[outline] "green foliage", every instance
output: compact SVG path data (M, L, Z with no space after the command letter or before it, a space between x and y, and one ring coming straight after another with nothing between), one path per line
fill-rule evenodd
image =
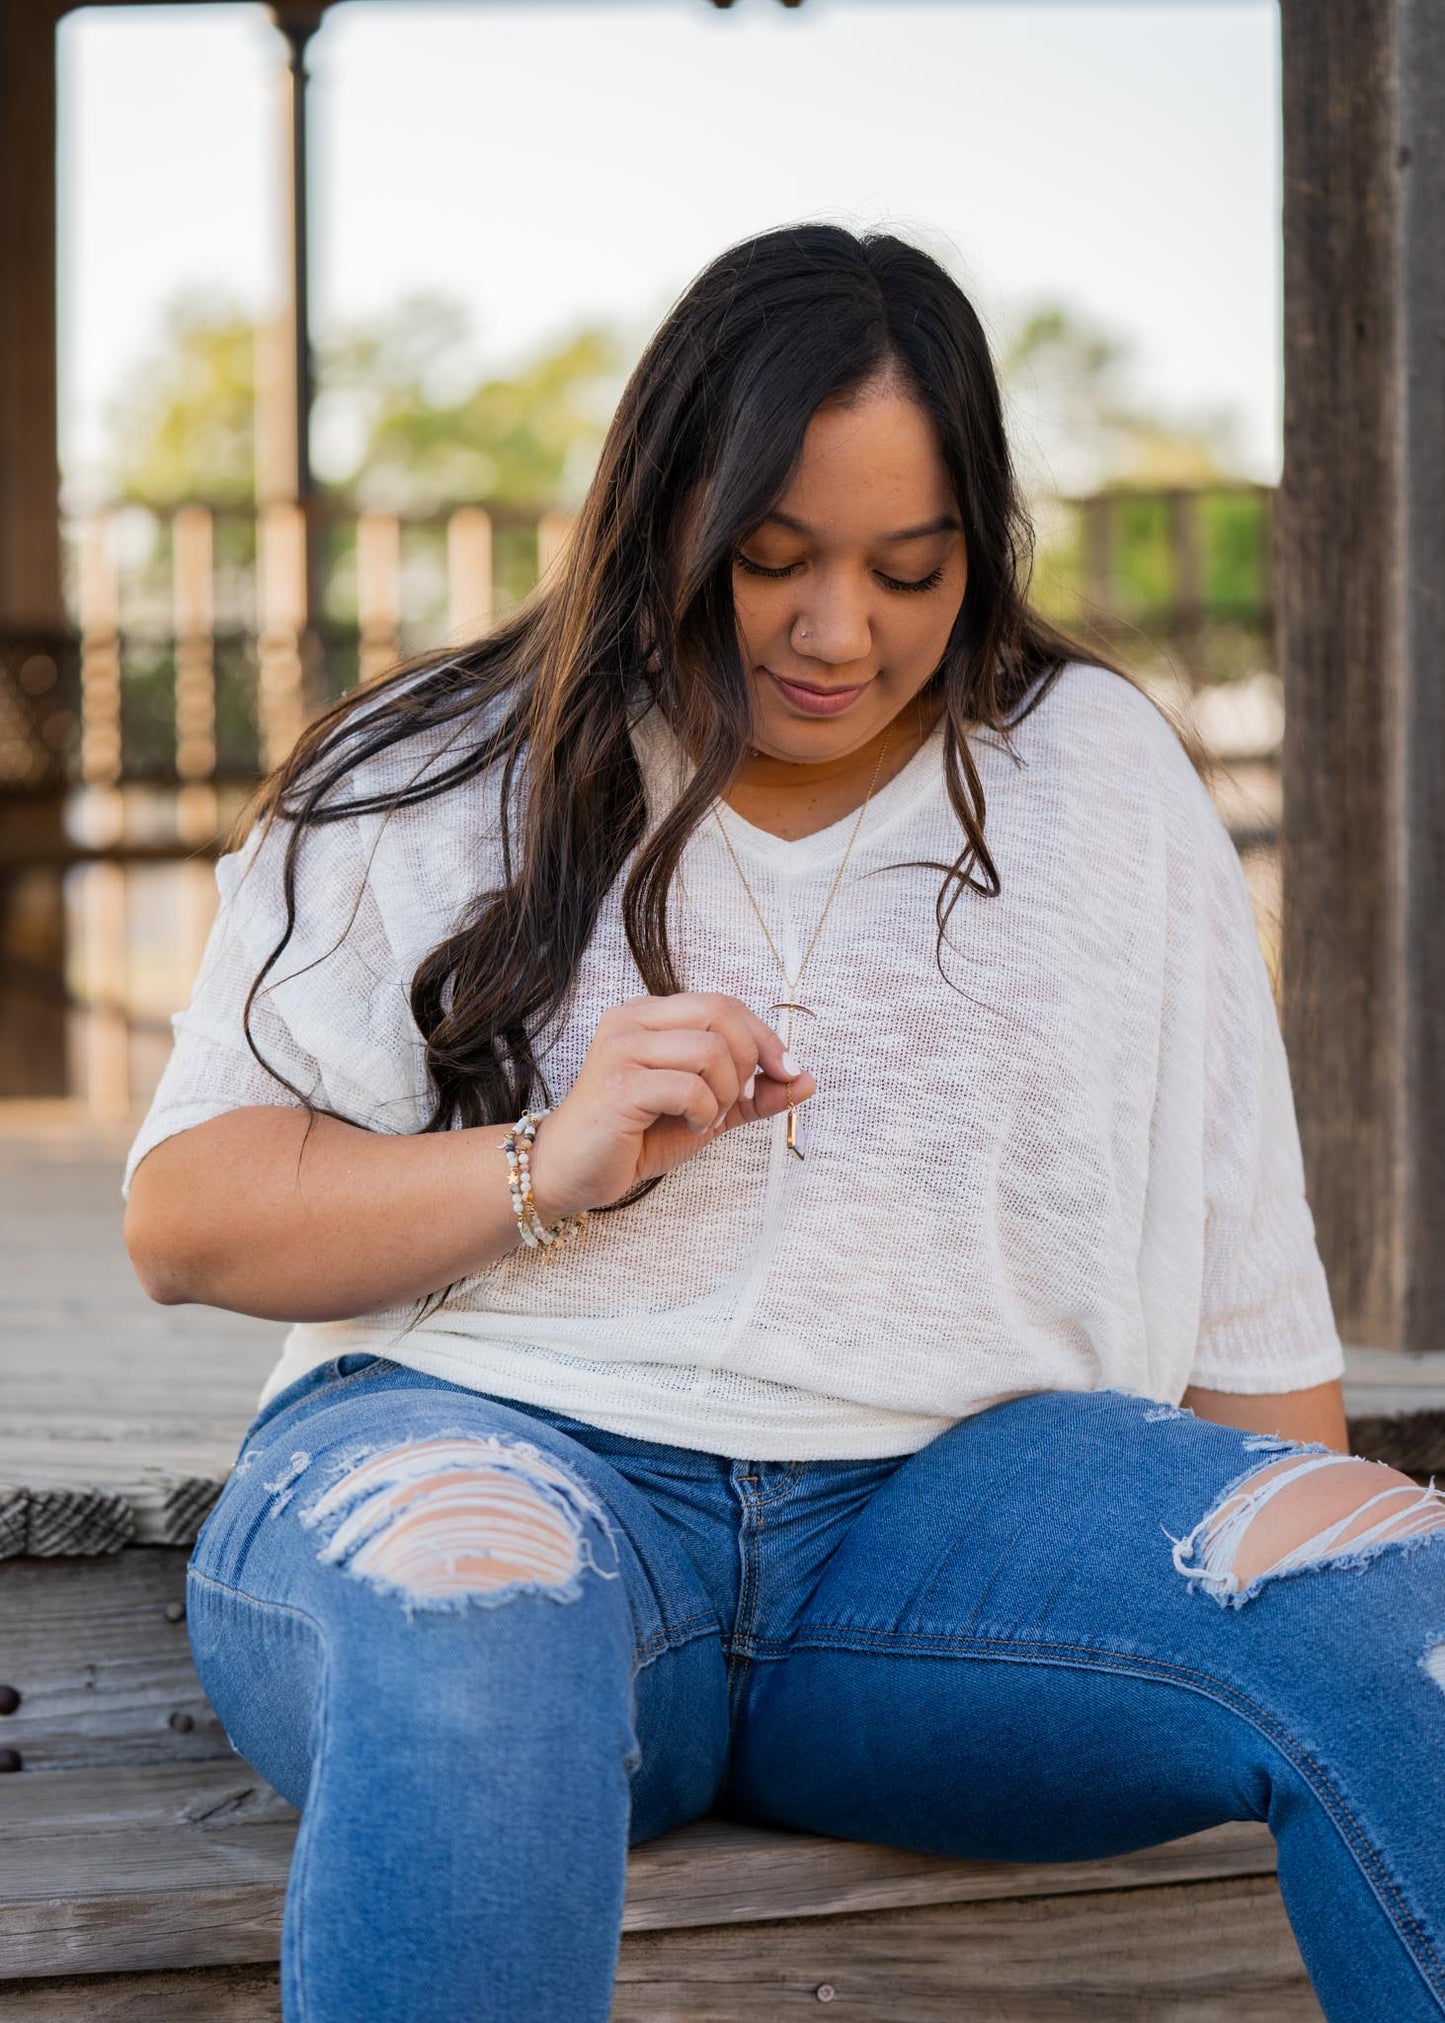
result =
M593 467L625 370L617 334L599 327L582 329L505 377L478 378L458 387L466 325L456 307L433 298L418 298L381 323L351 335L327 353L324 383L329 404L350 403L355 448L341 481L366 504L415 513L466 500L575 504Z
M1176 593L1174 558L1168 502L1161 497L1145 496L1119 498L1113 514L1113 598L1120 615L1131 620L1143 620L1169 606Z
M318 352L315 442L317 467L329 489L361 506L416 514L470 501L568 505L581 497L627 367L620 336L602 326L580 329L505 376L481 377L469 366L466 313L441 297L418 296L379 318L341 333ZM155 350L136 368L112 410L113 488L117 495L171 504L192 497L241 506L254 500L255 329L238 310L203 297L187 296L168 309Z
M1203 555L1203 583L1206 608L1222 617L1249 616L1264 607L1269 595L1269 511L1267 497L1260 493L1223 493L1206 496L1200 502Z
M155 350L136 367L109 408L113 492L118 498L146 498L171 505L199 496L217 504L243 504L254 498L254 328L242 311L209 295L186 294L168 306Z
M630 340L604 325L579 328L504 374L485 375L477 367L466 312L445 296L418 294L321 346L312 445L321 482L345 506L397 512L411 521L402 544L410 645L432 636L444 617L445 563L441 529L415 523L461 502L572 507L582 498L630 362ZM1212 627L1258 630L1268 595L1268 502L1239 483L1227 416L1170 420L1141 401L1127 345L1062 302L1043 302L1025 312L998 352L1021 475L1039 524L1032 597L1044 612L1072 628L1091 626L1086 518L1077 498L1110 491L1105 622L1140 642L1153 628L1167 635L1178 596L1175 509L1164 494L1193 491L1203 619ZM196 497L246 510L254 500L255 331L240 310L222 300L189 294L170 305L153 352L138 366L112 409L114 493L166 505ZM354 530L341 523L324 531L323 609L332 675L344 675L355 618ZM525 594L536 575L535 533L502 520L495 532L494 576L502 610ZM218 583L249 577L254 534L244 519L217 522ZM169 561L164 530L151 564L159 586ZM238 721L227 734L242 742L249 730Z
M1022 313L999 350L999 373L1012 414L1016 451L1025 489L1034 498L1053 492L1077 498L1110 486L1156 487L1201 486L1239 475L1232 417L1223 414L1183 417L1164 415L1140 398L1137 373L1128 343L1067 304L1046 300Z

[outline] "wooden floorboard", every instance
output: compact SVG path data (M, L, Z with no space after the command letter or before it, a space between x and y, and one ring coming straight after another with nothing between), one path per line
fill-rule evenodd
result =
M34 1775L9 1782L0 1822L0 1978L238 1964L276 1959L296 1814L234 1755L229 1762L137 1766ZM1147 1890L1166 1883L1269 1877L1274 1868L1274 1847L1264 1827L1243 1823L1104 1861L1020 1865L963 1861L707 1818L632 1851L623 1930L639 1932L828 1919L940 1904Z
M612 2023L770 2023L790 2016L847 2015L863 2023L1321 2023L1273 1880L1243 1878L1102 1896L1090 1893L1039 1900L961 1903L812 1920L623 1934ZM280 2023L278 1976L273 1965L0 1984L1 2023Z
M141 1289L122 1242L121 1176L131 1131L89 1133L80 1128L48 1134L8 1127L0 1104L0 1305L6 1361L4 1418L71 1437L132 1428L163 1438L215 1437L235 1447L286 1333L284 1325L210 1308L156 1305Z
M718 2023L838 2014L866 2023L1323 2023L1272 1880L1243 1879L1136 1891L1112 1897L1083 1894L1042 1900L955 1904L817 1920L623 1935L614 1994L612 2023ZM275 1965L0 1983L1 2023L280 2023L279 1977Z
M19 1753L25 1777L116 1764L156 1764L231 1757L230 1745L195 1673L184 1617L186 1548L129 1549L111 1558L16 1558L0 1561L0 1681L19 1692L19 1706L0 1719L0 1744ZM7 1801L19 1789L19 1781L11 1777L3 1787Z
M278 1969L260 1966L0 1983L0 2023L282 2023Z
M744 2016L775 2019L824 2013L870 2019L870 2023L1190 2023L1322 2023L1272 1879L1245 1878L1204 1884L1042 1900L952 1904L835 1920L637 1936L623 1943L613 2010L614 2023L732 2023Z

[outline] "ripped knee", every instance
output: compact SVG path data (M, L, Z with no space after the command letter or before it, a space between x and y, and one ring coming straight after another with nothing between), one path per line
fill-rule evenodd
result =
M318 1560L397 1598L407 1607L449 1608L506 1601L528 1592L567 1602L580 1597L584 1569L615 1579L617 1554L607 1514L577 1478L529 1443L494 1435L447 1433L413 1439L350 1459L341 1473L300 1515L301 1523L324 1534ZM614 1562L600 1565L585 1525L590 1518Z
M1358 1567L1383 1550L1445 1529L1445 1495L1386 1465L1335 1452L1306 1448L1264 1464L1234 1485L1187 1536L1173 1542L1175 1569L1222 1604L1237 1606L1250 1599L1266 1581L1328 1563Z

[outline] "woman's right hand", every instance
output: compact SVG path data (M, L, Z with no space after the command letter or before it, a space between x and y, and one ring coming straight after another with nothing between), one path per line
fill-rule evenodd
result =
M789 1081L796 1104L816 1091L813 1076L793 1064L776 1032L736 998L721 993L682 993L638 996L604 1012L570 1092L539 1124L530 1154L534 1206L543 1223L615 1201L640 1182L667 1173L736 1124L777 1115L787 1107Z

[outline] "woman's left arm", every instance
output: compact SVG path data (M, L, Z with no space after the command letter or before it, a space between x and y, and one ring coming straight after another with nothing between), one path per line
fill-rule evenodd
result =
M1317 1442L1344 1452L1350 1451L1341 1381L1336 1379L1304 1389L1278 1393L1236 1393L1191 1386L1184 1392L1181 1404L1201 1417L1231 1427L1307 1443Z
M1181 957L1182 1011L1202 1019L1203 1125L1201 1152L1205 1237L1198 1335L1181 1402L1201 1416L1231 1427L1349 1451L1342 1388L1344 1358L1309 1205L1287 1056L1243 867L1227 830L1200 782L1188 781L1193 818L1180 853L1188 880L1177 906L1188 928Z

